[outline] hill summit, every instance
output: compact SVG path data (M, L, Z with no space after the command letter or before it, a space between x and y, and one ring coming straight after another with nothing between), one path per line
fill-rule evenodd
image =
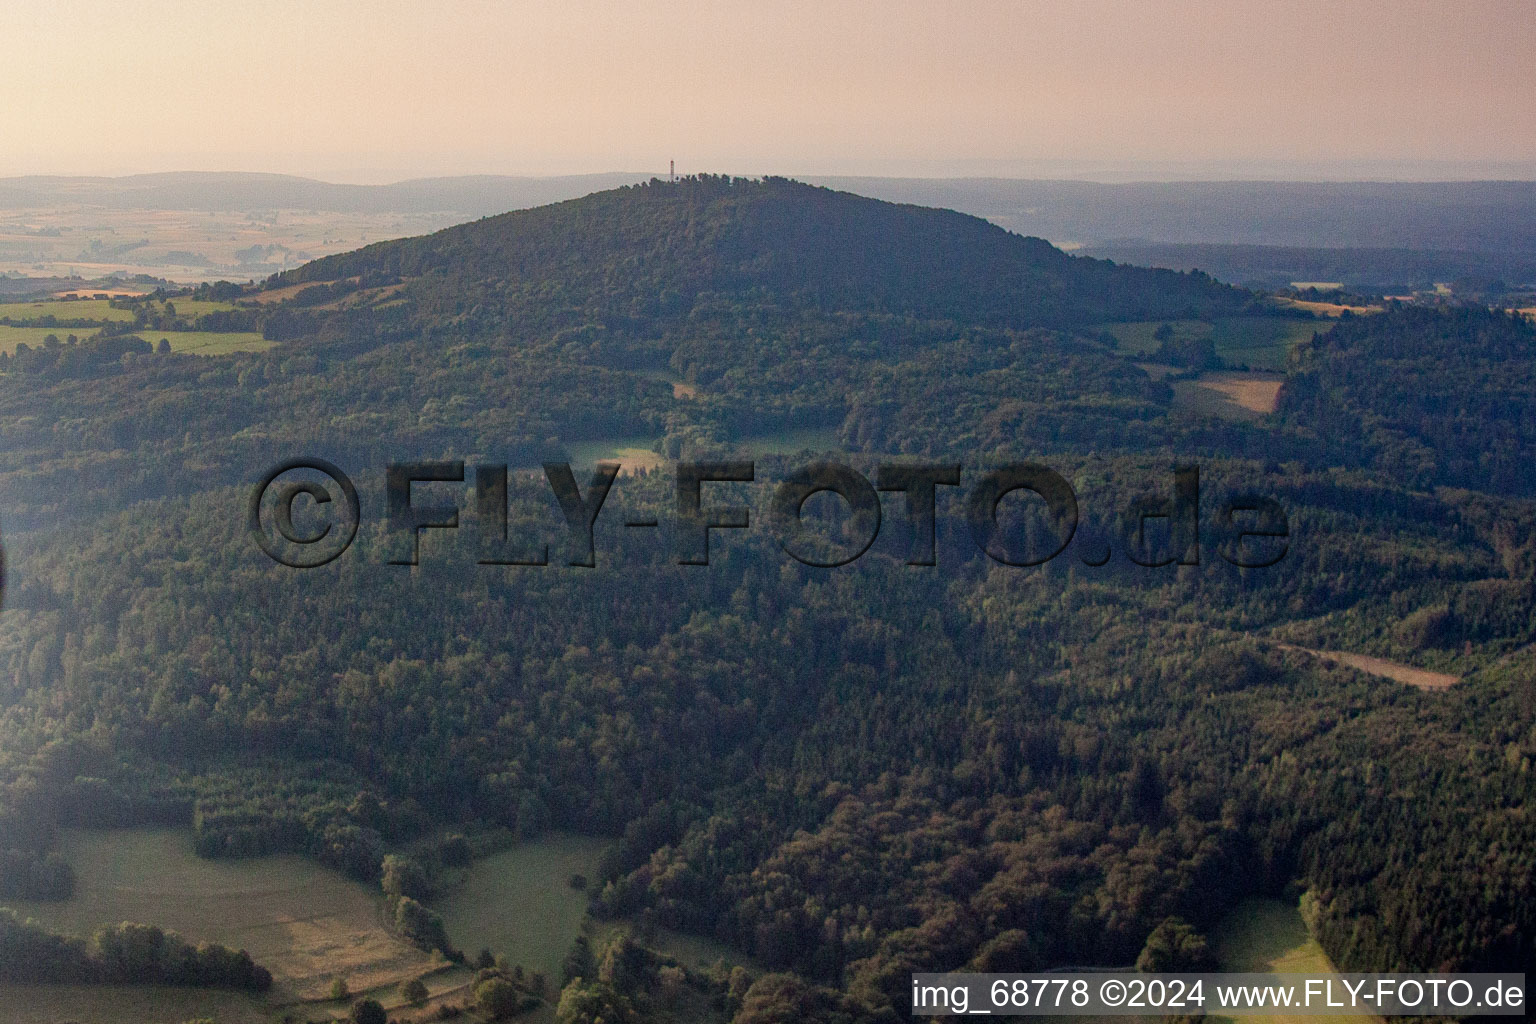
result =
M1019 236L979 218L947 210L890 203L779 178L749 179L707 175L628 186L534 209L515 211L413 238L390 241L318 260L272 279L271 287L381 276L420 280L416 294L433 293L437 309L474 306L507 311L526 304L582 306L653 315L686 314L701 295L740 296L832 310L871 311L994 326L1067 326L1120 318L1196 316L1238 310L1250 296L1200 274L1117 266L1113 262L1070 256L1041 239Z

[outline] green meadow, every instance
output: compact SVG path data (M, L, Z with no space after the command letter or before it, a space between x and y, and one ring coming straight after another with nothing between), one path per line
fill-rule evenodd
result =
M569 884L573 874L593 879L605 841L571 834L549 833L473 862L463 882L433 906L442 916L450 938L472 956L484 947L527 969L541 971L558 986L561 962L583 927L588 895Z
M1277 317L1227 317L1208 321L1195 320L1151 321L1100 324L1092 329L1106 332L1114 336L1122 353L1143 356L1152 354L1160 345L1153 335L1162 324L1167 323L1173 328L1175 340L1212 338L1217 353L1231 366L1247 366L1253 369L1284 370L1290 349L1328 326L1312 320Z
M137 336L156 347L162 338L168 341L173 352L201 355L220 355L241 352L263 352L274 344L255 332L159 331L138 332ZM22 327L0 325L0 351L13 355L19 344L24 343L34 348L41 348L47 335L53 335L64 341L71 332L82 340L96 332L92 328Z
M260 352L272 347L275 343L264 339L259 332L222 332L188 331L160 332L148 331L137 335L156 346L162 337L169 341L173 352L201 355L219 355L243 352Z
M377 888L353 881L307 857L275 856L242 860L208 860L195 856L190 829L67 830L60 847L79 878L75 895L66 901L10 901L11 908L59 932L86 937L105 925L129 921L156 925L191 939L245 949L274 975L275 989L264 999L220 993L208 998L254 1006L323 998L335 978L343 978L354 992L393 987L432 968L429 957L383 927L384 900ZM0 986L0 1006L9 1002ZM74 989L59 989L60 998Z
M591 466L601 461L618 461L621 465L621 473L631 473L641 469L648 470L659 468L664 460L652 447L654 440L646 437L634 437L569 443L567 446L573 465Z
M1245 900L1214 929L1210 939L1222 970L1228 972L1338 974L1337 969L1306 926L1297 903L1271 899ZM1206 1020L1236 1024L1304 1024L1319 1018L1300 1015L1276 1015L1224 1017L1213 1015ZM1328 1016L1328 1021L1338 1024L1376 1024L1381 1018L1363 1014Z
M241 308L230 302L184 298L171 298L170 303L174 308L177 316L194 318L208 313L232 311Z
M13 355L19 345L24 343L34 348L43 348L45 338L51 334L63 342L69 334L75 334L79 340L96 333L97 328L29 327L21 327L0 325L0 351Z
M133 311L112 308L108 300L100 299L80 300L54 300L0 303L0 319L8 318L12 320L35 320L50 316L60 321L77 320L131 322L135 317Z

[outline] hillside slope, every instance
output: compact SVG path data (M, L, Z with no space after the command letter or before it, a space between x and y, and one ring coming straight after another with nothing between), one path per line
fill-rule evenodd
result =
M660 315L685 313L702 293L759 294L802 301L824 309L874 311L997 326L1059 326L1126 317L1177 317L1235 311L1250 301L1247 293L1218 284L1204 275L1116 266L1110 262L1070 257L1041 239L1017 236L978 218L946 210L892 204L776 178L757 180L699 177L620 188L532 210L516 211L420 237L386 242L319 260L273 278L273 287L357 277L430 278L413 286L416 295L444 300L449 289L457 305L508 308L520 300L559 301Z

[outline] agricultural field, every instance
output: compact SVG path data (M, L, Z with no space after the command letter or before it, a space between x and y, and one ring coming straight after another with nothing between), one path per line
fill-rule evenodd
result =
M234 303L221 301L186 298L173 298L168 301L174 306L177 315L181 317L195 318L209 313L233 311L241 308ZM158 309L162 308L163 304L151 302L152 307Z
M14 321L33 321L51 316L60 321L87 320L97 322L131 322L136 318L130 310L113 308L108 300L96 299L78 300L52 300L29 302L12 302L0 303L0 319L10 319Z
M1285 306L1324 316L1336 318L1347 312L1357 315L1365 315L1383 312L1383 307L1374 305L1366 306L1303 300L1288 298L1277 298L1277 302Z
M14 354L20 344L42 348L50 334L64 342L71 335L82 341L94 335L109 322L130 323L136 318L133 310L113 308L107 300L87 299L0 303L0 320L10 319L11 324L0 323L0 352ZM136 333L153 345L163 338L170 344L172 351L210 356L241 352L263 351L272 345L257 332L219 332L144 328ZM185 299L173 302L177 324L189 327L196 317L209 313L233 311L239 307L227 302ZM87 326L62 326L58 323L49 323L50 319L65 323L88 321ZM165 313L164 304L150 303L155 316Z
M81 287L53 292L52 297L56 299L80 299L137 297L147 293L149 289L142 287L117 287L109 285L87 285Z
M0 303L0 319L9 319L16 322L28 322L50 317L60 321L86 320L98 323L111 322L132 322L136 313L130 309L113 307L108 299L85 299L56 299L33 301ZM179 317L194 318L208 313L233 311L241 308L230 302L188 298L184 297L168 300ZM156 312L163 312L165 303L148 299L143 305Z
M144 274L183 284L215 280L256 280L324 255L351 250L374 241L428 233L464 218L440 213L340 213L300 210L222 211L114 209L82 205L51 208L17 208L0 210L0 273L96 278L115 273Z
M75 868L79 882L74 898L58 902L11 901L12 908L57 931L84 936L105 925L131 921L158 925L192 940L214 942L246 950L273 973L276 985L266 1000L274 1006L295 1001L323 1000L335 978L343 978L354 993L394 985L435 968L428 955L391 933L383 924L384 900L375 888L353 881L304 857L279 856L233 861L200 859L193 851L190 831L179 829L128 829L120 830L71 830L64 835L60 850ZM254 1007L263 1001L242 997ZM221 992L213 998L235 999Z
M450 938L470 955L485 947L530 970L541 971L558 985L561 962L582 930L589 895L569 884L573 874L593 879L605 841L569 834L551 833L474 861L462 883L433 906L442 916Z

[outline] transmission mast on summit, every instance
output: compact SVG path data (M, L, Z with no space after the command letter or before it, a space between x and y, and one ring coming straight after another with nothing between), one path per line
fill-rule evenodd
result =
M675 160L669 160L669 180L675 183L676 178L675 173Z

